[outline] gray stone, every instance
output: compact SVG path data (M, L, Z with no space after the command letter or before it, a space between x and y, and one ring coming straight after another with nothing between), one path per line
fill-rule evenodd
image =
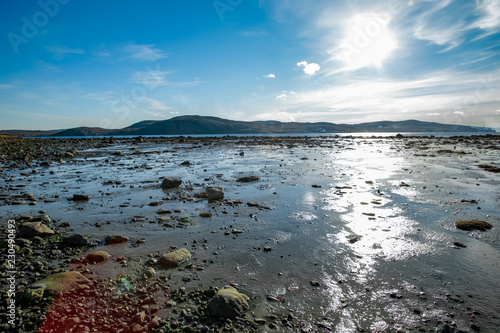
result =
M224 198L224 192L222 188L220 187L207 187L206 189L206 193L209 200L219 200Z
M17 236L21 238L28 238L36 236L42 237L54 234L54 231L41 222L26 222L20 228Z
M234 318L241 315L249 307L247 301L249 299L247 295L240 293L234 288L230 286L225 286L217 292L215 296L208 302L207 307L209 312L213 317L220 318Z
M178 267L189 260L191 258L191 254L187 249L183 248L165 254L158 260L158 264L162 267L167 269L172 268Z
M163 189L169 189L178 187L182 184L182 180L175 178L165 177L162 182L162 185L161 185Z
M87 238L80 234L71 234L73 235L69 235L64 238L63 239L61 245L63 247L80 247L87 246L89 245L89 241Z
M123 243L127 242L129 238L125 236L119 235L110 235L105 238L105 245L109 245Z
M251 176L246 176L238 178L238 180L236 181L245 183L250 182L255 182L260 180L260 177L253 175L249 175Z
M50 275L44 279L36 282L30 287L34 289L38 288L42 288L46 290L57 291L65 291L72 290L78 288L82 285L87 285L91 282L84 276L80 273L76 271L68 271Z

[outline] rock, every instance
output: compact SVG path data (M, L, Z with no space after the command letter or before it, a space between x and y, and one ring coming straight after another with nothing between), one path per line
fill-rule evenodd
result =
M74 194L71 200L76 201L87 201L91 198L87 195L77 194Z
M270 246L264 246L264 249L262 249L266 252L271 252L272 251L272 247Z
M322 186L320 185L314 184L312 185L311 186L311 187L316 188L322 188Z
M21 238L28 238L36 236L42 237L54 234L54 231L41 222L26 222L20 228L17 236Z
M36 288L34 289L30 289L26 290L23 294L23 298L30 303L33 302L42 300L44 292L44 289L42 288Z
M240 182L246 183L249 182L255 182L260 180L261 178L257 176L253 175L249 175L251 176L246 176L238 178L237 181Z
M129 238L125 236L119 235L110 235L105 238L105 245L109 245L123 243L127 242Z
M85 259L86 261L87 262L93 264L102 263L110 259L111 257L112 256L108 253L104 251L96 251L87 255Z
M357 242L360 238L361 237L355 236L351 238L347 241L352 244Z
M173 268L178 267L189 260L191 258L191 254L187 249L183 248L165 254L159 259L158 263L161 267L169 269L169 268Z
M35 282L31 287L35 289L38 288L42 288L46 290L57 291L67 291L72 290L78 288L83 285L87 285L91 283L87 278L80 273L76 271L68 271L66 272L56 273L49 276L42 280Z
M310 284L313 286L317 286L315 287L320 286L320 282L318 281L313 281L315 280L311 281L310 280Z
M170 189L178 187L182 184L182 180L175 178L165 177L163 180L161 185L163 189Z
M205 218L211 218L212 216L212 214L211 213L203 212L199 214L200 217Z
M150 267L149 267L144 271L143 276L143 277L147 279L152 278L154 278L156 276L156 272L154 268Z
M180 164L182 166L190 166L191 165L190 161L185 161Z
M74 234L66 236L62 241L61 244L62 247L73 247L71 248L87 246L89 245L89 241L87 238L80 234Z
M244 311L248 309L248 305L247 301L249 298L244 294L240 293L234 288L229 286L225 286L217 292L215 296L208 302L207 307L209 312L213 317L220 318L234 318L241 315Z
M259 207L259 203L255 202L249 202L248 201L247 206L252 207Z
M487 222L478 220L465 220L463 221L459 221L455 222L455 227L461 230L464 230L469 231L477 229L477 230L486 231L486 229L491 229L492 225Z
M172 211L167 209L162 208L158 210L157 213L158 214L172 214Z
M219 200L224 198L224 192L222 188L218 187L207 187L206 189L206 193L209 200Z
M487 171L495 173L500 173L500 167L497 167L489 165L481 165L477 166Z

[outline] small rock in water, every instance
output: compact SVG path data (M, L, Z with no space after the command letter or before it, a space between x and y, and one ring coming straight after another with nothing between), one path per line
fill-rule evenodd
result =
M312 280L314 281L310 281L310 284L313 286L317 286L315 287L320 286L320 282L318 281Z
M224 198L224 192L222 188L218 187L207 187L206 189L206 193L209 200L219 200Z
M178 187L182 184L182 180L175 178L165 177L162 182L162 185L161 185L163 189L169 189Z
M87 201L91 198L87 195L77 194L73 194L73 196L71 200L76 201Z
M125 236L119 235L110 235L105 238L105 245L117 244L127 242L129 238Z
M486 229L491 229L492 225L487 222L478 220L465 220L463 221L459 221L455 222L455 227L461 230L464 230L469 231L477 229L477 230L486 231Z
M237 182L241 182L245 183L250 182L255 182L260 180L260 177L253 175L249 175L251 176L246 176L238 178L237 181Z

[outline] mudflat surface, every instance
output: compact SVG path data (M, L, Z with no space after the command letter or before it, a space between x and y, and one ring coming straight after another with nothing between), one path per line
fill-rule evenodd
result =
M58 271L77 270L92 281L93 298L86 294L77 307L86 308L85 299L97 299L94 312L108 319L90 321L75 314L58 316L59 324L89 332L126 331L149 332L226 330L241 331L321 331L344 332L471 331L495 332L500 325L500 299L495 291L500 290L500 181L495 168L500 166L500 137L490 136L440 138L426 137L380 138L332 137L229 137L215 138L171 138L24 140L0 137L0 215L3 241L7 236L7 221L35 221L48 214L42 221L57 234L25 241L17 240L16 280L20 326L1 326L7 332L49 332L56 324L48 306L58 310L59 297L48 293L39 301L27 301L22 295L36 281ZM247 311L233 321L210 318L205 307L214 290L230 284L249 297ZM164 254L183 247L190 251L189 261L174 269L164 269L154 262ZM491 223L493 229L466 231L455 228L455 221L479 220ZM83 235L92 245L79 248L61 246L63 237L76 233ZM104 263L90 265L80 258L94 251L107 251L112 258ZM128 306L128 319L108 312L117 304L105 300L114 297ZM210 201L202 194L209 185L223 189L224 200ZM164 176L182 179L180 187L166 190L160 187ZM116 233L129 238L125 243L104 245L105 237ZM237 179L247 176L259 176L257 181L242 182ZM7 262L7 249L2 245L1 262ZM3 295L1 312L5 313L8 297ZM153 268L155 277L144 278L144 272ZM88 196L88 200L72 200L75 194ZM7 285L7 272L1 276Z

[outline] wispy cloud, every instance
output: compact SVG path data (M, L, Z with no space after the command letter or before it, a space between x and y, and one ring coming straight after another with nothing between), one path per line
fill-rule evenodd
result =
M309 75L313 75L320 70L320 66L316 63L309 63L306 61L302 61L297 63L297 66L302 67L303 67L303 71L304 73Z
M444 52L448 51L468 41L468 33L473 32L480 35L475 38L480 38L500 31L500 2L495 0L460 1L446 0L431 2L425 2L422 4L428 8L420 13L415 13L414 36L419 39L428 41L441 46L445 46Z
M265 78L276 78L275 74L271 73L270 74L264 75L262 76Z
M51 52L56 60L60 60L64 58L69 55L84 55L85 53L86 52L82 49L78 48L72 48L64 46L47 46L46 49L50 54Z
M450 121L445 117L452 116L472 119L494 114L491 106L500 104L500 70L497 71L486 75L475 75L471 73L449 72L436 72L423 75L419 78L411 80L395 79L378 79L368 78L339 82L335 85L325 85L320 89L299 92L295 92L292 99L286 91L281 92L275 99L280 103L276 104L275 111L265 112L266 116L270 117L276 113L284 111L293 112L302 111L301 116L304 120L310 120L312 115L319 115L324 118L342 118L349 122L369 121L369 117L379 120L388 119L422 119L422 116L442 116L445 122Z
M164 58L168 55L161 50L162 49L155 48L154 44L146 44L140 45L132 44L134 45L129 45L125 47L125 52L133 59L141 61L156 61L160 59Z

